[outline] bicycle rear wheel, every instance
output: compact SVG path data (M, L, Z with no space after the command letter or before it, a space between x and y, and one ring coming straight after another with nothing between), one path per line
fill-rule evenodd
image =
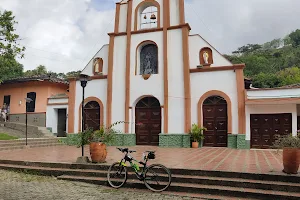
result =
M164 166L160 164L153 164L148 167L145 172L145 177L144 182L147 188L155 192L161 192L165 190L170 186L171 182L171 173L169 169Z
M109 168L107 176L108 182L111 187L115 188L119 188L121 187L126 183L128 174L127 173L127 168L124 166L120 165L120 163L118 162L114 162Z

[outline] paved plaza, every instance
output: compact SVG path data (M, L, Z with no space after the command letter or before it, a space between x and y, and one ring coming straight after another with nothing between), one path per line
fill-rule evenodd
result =
M243 172L265 174L282 174L282 151L272 150L241 150L225 148L201 148L197 149L187 148L164 148L149 146L137 146L129 148L138 152L132 154L137 160L141 159L143 151L148 150L152 150L156 151L156 159L149 163L160 163L170 168L187 169L194 169L220 171ZM30 161L51 162L74 163L79 156L81 156L81 148L77 148L72 146L55 146L51 147L47 147L31 148L20 150L0 151L0 160L15 160ZM114 147L107 147L108 155L105 164L110 164L121 159L123 154ZM85 155L89 155L89 147L87 145L85 151Z

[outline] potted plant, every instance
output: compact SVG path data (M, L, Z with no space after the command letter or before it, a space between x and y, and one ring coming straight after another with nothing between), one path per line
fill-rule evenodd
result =
M292 134L285 136L276 136L276 139L274 144L273 147L279 149L283 149L283 165L284 167L283 172L287 173L288 174L297 174L299 168L300 160L300 139L299 134L296 136L292 136Z
M204 136L203 131L207 130L206 129L206 128L199 127L197 124L193 124L191 129L189 133L193 142L192 143L192 148L199 148L199 141L200 143L200 147L204 146L203 145L203 141L205 137Z
M106 144L107 144L113 141L114 137L114 134L118 132L112 128L112 126L108 128L106 128L103 126L98 130L94 131L90 136L89 141L90 150L90 154L92 162L97 163L101 163L105 162L107 154Z
M119 133L113 127L121 123L126 123L124 122L117 122L106 128L105 126L101 126L99 130L93 131L92 129L88 129L84 131L77 134L72 135L68 135L68 137L66 138L61 139L61 142L68 145L77 146L78 148L85 145L89 145L90 149L90 153L91 159L93 163L100 163L105 162L106 156L107 156L107 152L106 145L109 143L113 142L114 138L114 134Z

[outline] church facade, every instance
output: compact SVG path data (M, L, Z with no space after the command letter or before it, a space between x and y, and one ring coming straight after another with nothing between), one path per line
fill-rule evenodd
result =
M81 73L92 77L85 89L84 113L86 117L85 125L96 129L103 125L107 126L118 121L129 122L115 127L124 134L119 134L118 145L150 145L188 147L190 142L188 133L193 123L206 127L204 146L217 147L250 148L250 120L246 122L246 118L250 118L251 108L246 108L247 96L244 80L244 64L234 65L229 61L203 38L199 35L190 35L191 26L185 21L184 0L124 0L116 4L116 11L114 32L108 34L110 38L109 44L103 46L95 55ZM81 116L82 88L79 80L70 79L68 118L68 133L76 133L81 131ZM137 126L137 122L142 124Z

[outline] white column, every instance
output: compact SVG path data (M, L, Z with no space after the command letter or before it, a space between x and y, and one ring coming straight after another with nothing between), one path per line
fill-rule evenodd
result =
M161 133L164 133L164 108L161 108Z
M293 136L296 136L297 134L297 105L295 104L294 112L292 112L292 132Z
M129 133L132 133L133 120L132 115L133 117L132 112L133 109L130 109L129 114L129 127L128 131L129 129Z

